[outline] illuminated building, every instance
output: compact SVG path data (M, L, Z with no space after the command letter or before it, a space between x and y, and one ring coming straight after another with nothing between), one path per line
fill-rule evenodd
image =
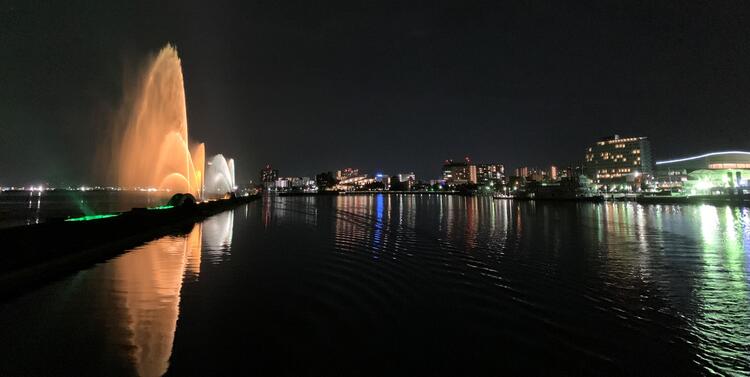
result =
M281 191L294 191L311 192L317 190L316 180L312 179L308 177L278 177L274 184L276 190Z
M383 187L385 190L389 190L390 186L390 182L392 178L388 175L379 173L375 175L375 182L377 182L382 183Z
M547 175L546 171L537 168L529 167L520 167L516 169L516 176L524 178L527 181L535 182L539 182L544 181Z
M376 182L376 178L369 178L365 173L364 175L354 176L340 180L334 188L339 191L351 191L360 189L367 185L372 184ZM381 177L382 180L382 174Z
M469 182L475 184L477 183L477 172L476 165L469 164L468 167L469 178Z
M264 188L272 188L278 178L278 169L272 169L270 165L266 165L266 168L261 169L260 174L261 181Z
M340 181L355 177L360 176L359 171L359 169L351 168L344 168L346 169L338 170L336 175L336 179Z
M452 160L446 160L443 166L443 178L447 185L457 185L470 183L475 184L477 183L477 166L470 163L468 156L465 162L455 162Z
M549 179L553 181L557 180L558 174L558 170L556 166L552 165L549 169L548 174Z
M748 187L748 178L750 178L750 152L738 151L723 151L708 153L690 157L660 161L656 162L655 182L658 187L664 189L684 189L685 193L693 195L702 195L732 193L736 189L746 191Z
M412 182L416 182L416 177L414 173L412 172L408 172L410 173L402 173L398 174L398 178L399 182L407 182L411 181Z
M504 175L504 166L501 164L494 163L496 164L480 164L476 165L476 171L477 179L478 183L483 184L487 184L493 182L497 183L503 181Z
M645 179L651 176L653 172L650 143L646 137L622 137L616 135L599 140L586 150L584 165L584 173L603 189L609 191L624 191L637 190Z
M408 173L400 173L394 178L397 178L399 183L402 183L401 187L402 187L407 190L411 190L411 189L417 181L417 176L413 173L415 172L410 172Z

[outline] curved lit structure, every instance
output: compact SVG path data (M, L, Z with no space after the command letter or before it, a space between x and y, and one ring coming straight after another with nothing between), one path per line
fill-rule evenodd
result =
M657 161L655 165L663 165L681 163L693 161L712 160L728 160L723 163L738 163L734 160L740 160L740 163L750 163L750 152L740 151L723 151L721 152L713 152L691 157L662 161Z
M692 195L704 195L736 193L747 189L750 175L750 152L744 151L719 151L688 157L661 161L657 161L656 178L657 187L666 188L682 188L683 192Z
M207 198L223 197L227 192L234 192L235 188L235 178L234 159L227 159L221 154L217 154L208 160L204 185L204 196Z
M118 182L121 187L134 188L153 188L178 192L190 193L197 197L201 197L205 156L205 148L203 144L189 145L188 131L184 85L180 60L174 47L167 44L149 64L140 79L135 94L123 107L124 129L120 139L116 141L117 151Z

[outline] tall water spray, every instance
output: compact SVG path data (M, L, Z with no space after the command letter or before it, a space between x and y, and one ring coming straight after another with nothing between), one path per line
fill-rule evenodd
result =
M123 113L125 124L121 139L116 142L117 154L118 180L120 187L135 188L153 188L178 192L190 193L201 198L204 174L205 148L203 144L196 144L191 148L189 144L185 95L183 77L180 60L174 47L168 44L153 58L140 78L136 94Z
M205 188L204 195L209 198L214 197L221 197L226 193L235 191L235 177L234 160L232 159L227 160L223 155L219 154L214 156L207 162L207 166L204 184L205 184Z

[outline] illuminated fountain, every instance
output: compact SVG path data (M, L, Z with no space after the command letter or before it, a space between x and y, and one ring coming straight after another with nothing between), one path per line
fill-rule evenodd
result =
M235 188L235 178L234 159L226 159L223 155L219 154L214 156L207 162L207 166L204 184L205 184L204 196L208 198L213 198L222 197L229 192L234 192Z
M166 45L149 63L139 80L134 96L123 106L121 139L115 141L115 156L119 186L129 188L152 188L174 192L191 193L197 198L202 197L203 175L205 158L205 148L203 144L196 144L191 147L189 143L185 95L181 63L174 46Z

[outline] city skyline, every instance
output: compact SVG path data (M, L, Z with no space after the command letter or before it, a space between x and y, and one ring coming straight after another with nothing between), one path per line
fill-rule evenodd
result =
M329 167L356 165L369 171L396 171L407 168L422 176L438 176L434 161L469 155L477 161L501 161L507 166L562 164L582 153L585 144L609 134L649 136L657 159L750 147L743 135L750 113L743 100L750 78L745 72L750 55L743 45L749 34L742 21L750 15L747 3L711 4L625 4L604 7L581 4L463 4L329 3L306 7L252 3L230 6L231 12L189 3L133 3L83 7L67 4L41 5L18 1L1 7L0 57L4 63L0 142L0 169L11 184L47 182L99 182L96 163L108 126L126 88L127 79L168 41L179 50L185 73L187 109L192 136L208 144L208 154L224 153L238 160L237 181L247 181L267 162L297 176ZM406 155L412 162L406 167L401 163Z
M1 375L161 376L266 375L462 376L541 375L581 376L748 375L750 365L750 140L746 137L750 116L750 1L686 1L436 0L227 1L159 0L41 2L10 0L0 3L0 281L0 366Z

